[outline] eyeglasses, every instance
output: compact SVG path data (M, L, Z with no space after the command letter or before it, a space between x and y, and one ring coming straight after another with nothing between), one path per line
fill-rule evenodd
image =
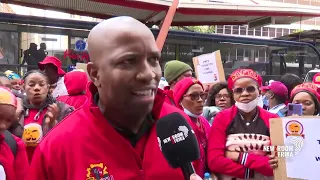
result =
M186 97L191 97L189 98L193 101L197 101L201 98L204 102L207 98L207 93L190 93L192 94L187 94L183 96Z
M254 86L249 86L245 88L239 88L241 87L237 88L234 88L233 91L234 94L241 94L245 91L249 93L254 93L255 92L257 88Z
M216 101L217 100L220 100L221 98L226 99L230 99L230 95L228 94L219 94L215 96Z

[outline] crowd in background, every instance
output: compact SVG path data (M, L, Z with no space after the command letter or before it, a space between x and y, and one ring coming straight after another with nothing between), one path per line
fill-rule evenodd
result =
M47 56L37 64L39 69L29 71L22 77L9 70L0 75L0 126L4 141L0 142L1 154L0 161L7 179L25 179L28 175L30 179L85 179L79 175L86 174L87 179L108 179L126 179L131 178L136 179L138 175L152 179L183 179L180 170L174 170L168 166L161 154L153 127L156 120L172 112L179 112L187 119L195 133L199 144L200 159L193 163L196 173L203 178L206 173L210 173L215 178L224 180L243 179L273 179L273 169L277 167L277 158L263 151L261 146L270 144L269 118L288 116L288 104L302 104L302 116L318 116L320 95L318 91L318 85L314 83L303 83L299 77L293 74L286 74L278 81L269 81L264 87L262 78L252 69L236 69L225 82L220 82L208 87L192 76L193 68L183 62L176 60L167 62L164 68L164 75L162 79L159 61L160 55L152 52L157 52L153 36L149 29L132 18L119 18L108 20L101 23L91 31L88 40L92 62L88 64L88 74L80 70L75 70L67 73L63 72L61 61L55 57ZM131 59L109 63L105 59L118 57L112 53L126 53L122 48L128 46L122 42L138 42L148 44L129 51L137 51L143 57L152 54L150 58ZM145 114L138 127L131 119L139 119L138 114ZM84 167L101 161L101 168L88 167L88 173ZM115 36L106 42L99 42L100 37ZM97 154L101 148L110 153ZM135 29L129 33L121 32L131 28ZM109 168L107 173L102 162L106 163ZM98 147L101 142L106 144L102 147ZM125 172L117 169L127 168ZM84 157L91 153L91 158ZM95 162L94 157L100 161ZM158 90L153 86L159 86Z

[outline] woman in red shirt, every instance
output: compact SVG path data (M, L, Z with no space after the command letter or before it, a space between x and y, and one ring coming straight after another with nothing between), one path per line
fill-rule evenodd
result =
M213 122L208 142L208 165L211 171L219 175L221 180L228 180L249 179L256 180L273 178L273 168L277 167L277 162L272 156L271 160L263 150L263 145L270 145L269 119L278 117L276 115L268 112L258 106L259 100L259 90L261 86L262 80L260 76L250 69L240 69L233 72L228 79L228 88L233 91L233 97L235 101L235 105L230 108L218 113Z
M29 161L30 163L34 152L36 147L40 142L44 136L56 123L60 121L66 116L73 111L73 107L60 102L56 102L54 98L50 95L49 90L50 85L47 76L41 71L32 70L32 71L27 72L23 78L24 83L23 86L26 92L26 96L23 100L23 110L22 115L19 121L20 125L24 127L24 131L22 137L23 140L26 144Z
M195 163L199 163L196 170L199 175L203 176L205 172L206 168L206 152L208 136L209 136L210 126L209 122L202 116L204 103L207 97L207 93L205 93L204 88L201 82L196 79L192 78L186 78L179 81L175 86L173 91L174 95L174 99L176 106L185 112L190 118L192 122L192 127L194 130L198 140L200 147L200 160Z

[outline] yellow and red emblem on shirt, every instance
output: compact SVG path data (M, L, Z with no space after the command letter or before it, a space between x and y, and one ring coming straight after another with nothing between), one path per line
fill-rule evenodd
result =
M113 176L109 174L109 173L106 166L102 163L97 163L99 164L90 164L90 165L87 169L86 180L114 180Z

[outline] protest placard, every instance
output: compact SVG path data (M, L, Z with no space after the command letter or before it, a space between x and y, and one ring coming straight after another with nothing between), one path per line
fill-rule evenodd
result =
M305 117L300 117L288 117L282 118L270 119L270 134L272 145L269 149L277 156L279 160L278 167L274 172L275 180L291 180L295 179L314 180L320 180L320 134L318 128L320 125L320 117L315 116Z
M193 63L197 79L203 83L205 85L211 85L216 83L217 82L225 81L225 77L222 63L220 51L219 50L212 53L206 54L201 55L193 58Z

